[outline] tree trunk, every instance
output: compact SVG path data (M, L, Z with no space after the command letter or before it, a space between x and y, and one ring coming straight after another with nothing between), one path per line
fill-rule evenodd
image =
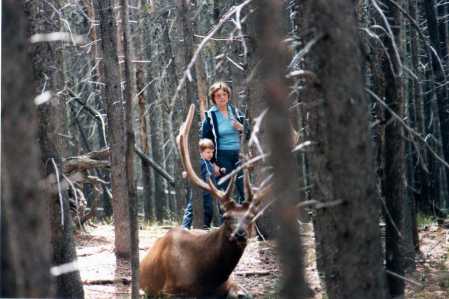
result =
M448 51L446 43L446 33L443 26L447 27L447 24L443 25L445 22L441 21L442 24L438 24L436 9L434 0L429 0L427 1L423 1L424 11L427 23L427 29L432 47L435 49L436 53L432 50L431 55L431 62L435 78L435 82L433 87L435 91L439 121L439 129L441 135L442 153L445 161L449 161L449 94L447 84L447 77L445 74L444 66L449 60L448 55ZM445 166L444 171L446 178L446 182L449 182L449 170ZM447 194L445 194L445 198L448 198ZM444 186L441 190L445 190Z
M248 87L247 115L251 123L254 124L254 120L261 115L266 107L266 104L262 96L263 92L260 86L262 72L257 70L259 61L257 53L261 52L259 40L261 40L262 33L259 29L255 18L249 18L246 24L246 29L248 33L248 37L247 41L248 47L247 76L246 80ZM276 235L278 227L274 220L275 219L273 207L272 205L264 211L262 216L257 219L256 224L258 236L263 239L273 239ZM257 137L260 143L262 152L264 153L268 151L268 140L265 135L266 129L266 123L265 120L262 124L261 129ZM259 185L269 174L267 167L261 167L261 170L253 175L254 179L255 185ZM257 146L251 146L249 151L253 156L257 156L263 154Z
M279 27L280 19L280 7L276 1L268 0L266 1L259 1L256 7L256 26L261 29L260 46L256 52L261 59L260 72L260 88L263 92L262 96L268 107L267 121L268 137L272 154L270 159L274 174L274 188L273 193L276 201L275 208L275 222L279 227L277 238L283 277L282 281L281 294L283 298L304 298L307 292L307 288L304 276L303 251L297 222L298 212L296 205L298 201L297 195L298 171L296 163L292 163L296 159L291 151L292 147L288 108L288 87L285 81L285 75L287 63L286 47L280 47L282 34Z
M410 212L406 204L405 169L405 143L402 137L403 133L402 124L392 116L392 115L387 109L385 112L385 123L388 124L385 128L385 141L384 145L385 171L383 186L386 205L384 213L386 224L386 266L387 270L400 275L404 275L406 265L405 252L408 246L407 241L412 241L407 238L405 223L406 218ZM401 45L400 35L401 23L400 13L397 7L388 0L383 1L385 15L388 20L389 24L381 24L385 27L390 26L393 36L383 36L382 40L385 45L387 53L382 56L382 70L384 74L385 82L385 102L391 110L402 118L404 114L404 106L403 85L399 74L402 70L401 69L400 53ZM400 296L404 291L404 281L394 276L388 275L388 285L391 296Z
M421 152L420 157L421 161L418 160L418 153L414 152L413 167L415 168L414 175L414 196L413 200L414 206L414 212L417 213L418 206L418 202L425 200L424 188L422 186L425 179L425 175L423 167L426 163L425 159L425 155ZM412 112L411 115L413 121L413 125L422 135L423 131L422 102L423 104L422 90L419 79L411 81L412 94L411 101ZM418 70L419 61L418 56L418 47L417 36L415 28L410 28L410 50L412 69L414 70ZM417 0L413 0L409 2L409 9L410 15L413 19L417 19ZM419 238L417 229L417 225L415 222L414 226L413 237L415 248L415 252L419 253ZM416 215L412 215L412 220L416 222ZM419 149L413 149L413 151L419 151Z
M122 96L120 80L120 70L117 53L117 32L113 9L113 0L96 0L95 3L100 20L101 44L103 55L103 72L105 76L104 80L106 85L105 90L105 97L107 109L108 121L108 135L110 139L111 155L111 171L113 202L113 212L115 239L115 250L116 256L126 258L130 256L131 252L130 244L129 211L129 200L126 169L126 151L125 118L124 107L122 103Z
M39 106L39 140L42 156L42 171L44 177L55 176L58 181L62 180L62 164L61 157L67 153L67 142L65 138L66 126L64 117L66 108L60 93L64 85L64 81L61 46L60 42L41 42L33 45L31 49L35 77L40 81L36 89L36 93L48 91L52 94L48 101ZM62 190L51 197L49 204L51 227L51 241L53 249L53 262L55 266L59 266L76 261L76 251L73 236L73 224L66 190ZM59 12L59 3L56 1L48 2L27 2L26 9L31 20L30 34L54 32L60 30L59 17L55 12L55 8ZM75 270L70 272L56 275L56 297L84 298L84 294L79 271Z
M2 2L2 59L3 63L2 74L2 121L1 134L2 138L1 155L2 164L1 189L1 258L0 297L54 297L52 279L50 275L51 259L50 232L48 206L44 203L49 200L48 190L43 190L38 186L41 178L39 171L41 165L39 159L39 148L36 143L38 121L33 99L36 95L31 62L27 50L30 46L27 34L28 24L22 1L8 0Z
M182 28L182 36L181 49L183 49L180 57L182 62L179 66L185 70L192 58L194 49L193 38L193 26L191 18L190 1L186 0L180 0L176 2L177 12L176 11L178 28ZM202 228L203 222L202 191L195 187L196 188L192 188L193 222L193 226L197 228ZM197 105L196 100L197 96L196 87L196 74L195 69L191 69L190 73L192 81L187 80L185 84L185 90L186 98L180 110L184 112L193 103ZM195 167L196 173L199 173L199 156L198 151L199 134L192 134L189 145L190 149L192 164ZM196 114L190 131L195 132L199 132L199 114ZM169 121L173 121L172 117Z
M126 171L127 189L129 204L129 212L130 248L131 280L131 298L136 299L140 297L139 292L139 260L138 235L137 202L136 185L134 175L134 150L135 138L133 128L134 116L133 118L135 91L135 75L132 61L134 56L133 53L132 39L130 37L128 0L120 0L121 12L121 16L124 59L124 77L122 78L125 84L125 89L123 94L126 105L125 109L126 133Z
M319 38L306 60L308 68L316 74L308 79L305 108L310 115L311 138L318 143L311 159L313 189L312 198L331 205L318 210L315 220L315 233L318 251L322 259L321 263L324 274L328 298L385 298L384 287L384 280L378 219L379 207L375 198L374 179L369 145L367 100L364 94L356 16L352 2L340 0L332 1L310 0L305 2L305 16L304 39L307 44L312 38Z
M148 123L146 113L145 89L145 75L146 69L143 61L148 60L144 49L146 45L144 41L144 35L147 31L146 27L146 18L148 18L143 10L145 2L141 0L138 1L138 10L139 12L138 17L141 21L140 31L136 33L135 43L136 55L136 59L141 62L136 64L136 83L139 117L139 145L145 155L150 155ZM144 218L146 222L153 220L154 215L153 207L151 203L152 195L151 173L150 164L144 159L140 159L141 163L144 210Z

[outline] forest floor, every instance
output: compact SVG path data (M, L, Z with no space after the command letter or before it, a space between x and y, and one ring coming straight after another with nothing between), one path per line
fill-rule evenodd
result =
M78 260L86 299L130 298L130 268L128 263L120 261L117 264L113 250L114 238L112 225L98 225L94 227L87 227L87 231L78 233L76 237ZM449 298L449 230L435 225L428 225L420 230L421 253L417 263L417 270L406 277L413 282L406 283L406 298L429 299ZM280 271L276 255L275 243L268 241L259 241L253 238L249 242L244 254L234 272L235 280L252 294L254 298L275 298L279 284ZM302 236L306 254L306 279L314 294L314 299L326 298L323 294L316 268L313 233L310 229L302 232ZM149 226L139 230L139 254L141 259L155 240L165 234L172 226Z

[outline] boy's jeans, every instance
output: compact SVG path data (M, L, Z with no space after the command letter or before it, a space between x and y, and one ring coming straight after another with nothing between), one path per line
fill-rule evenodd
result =
M213 201L212 197L210 193L204 192L203 195L204 220L204 228L210 228L213 216ZM182 223L182 227L187 228L185 229L190 229L192 225L193 213L192 198L192 194L190 188L189 189L187 193L187 206L186 206L184 214Z

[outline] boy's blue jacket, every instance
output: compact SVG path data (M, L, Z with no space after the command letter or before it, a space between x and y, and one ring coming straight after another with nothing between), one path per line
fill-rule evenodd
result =
M213 174L213 167L212 162L204 159L200 159L201 177L206 183L207 181L208 183L209 177L211 178L213 183L216 184L216 180L214 175Z

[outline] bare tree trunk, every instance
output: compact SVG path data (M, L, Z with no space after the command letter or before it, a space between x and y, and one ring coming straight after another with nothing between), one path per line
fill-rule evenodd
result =
M1 151L1 257L0 290L0 297L53 297L53 283L50 275L51 259L50 232L48 207L45 203L49 197L47 190L43 190L38 186L41 176L38 170L41 166L39 156L39 148L36 143L38 121L33 99L36 95L31 60L26 49L30 47L27 34L28 24L22 1L8 0L2 2L2 59L3 63L1 92L3 96L2 102Z
M152 61L151 67L144 67L143 79L145 82L145 90L143 94L146 100L147 112L146 112L149 118L147 131L148 141L150 146L148 150L152 155L154 160L160 163L160 161L154 155L157 147L161 148L161 145L154 140L156 132L157 121L156 118L159 115L153 113L157 103L157 96L155 86L156 79L153 76L152 71L157 63L158 61L153 60L152 52L154 51L155 45L157 43L153 35L154 28L155 26L153 22L154 19L153 14L149 14L144 11L142 31L142 54L146 61ZM150 221L162 218L159 214L161 213L157 206L159 197L161 192L160 187L161 183L157 181L159 178L155 171L151 170L145 175L153 174L149 178L149 187L151 187L146 194L144 204L145 220ZM147 1L141 0L141 5L145 7Z
M162 73L165 74L162 84L164 86L161 95L165 100L164 105L169 106L168 100L177 87L178 81L178 77L176 73L176 68L173 50L172 49L172 42L170 38L170 31L172 20L170 10L166 9L163 11L159 6L156 14L160 15L161 34L162 52L160 56L161 64L164 70ZM180 161L177 157L177 151L175 147L167 146L166 149L166 168L175 178L175 195L172 194L171 187L167 182L166 185L166 189L170 192L168 195L168 206L172 216L177 220L181 219L184 206L184 202L185 194L183 186L182 169ZM170 134L176 134L176 132L169 132L170 127L169 122L173 121L175 125L174 128L177 129L178 127L176 120L171 120L168 113L164 109L163 113L164 129L164 140L169 141L170 139Z
M421 161L418 160L418 153L414 153L414 164L415 169L414 174L414 189L415 187L413 202L414 200L414 209L417 214L418 202L426 200L425 199L423 184L425 180L425 175L423 167L426 163L424 153L420 157ZM423 123L422 108L423 99L422 94L422 89L420 85L419 79L412 81L412 92L413 96L411 100L413 101L413 107L412 117L414 124L418 132L423 133L424 129ZM410 49L412 69L414 70L418 70L419 61L418 56L418 47L417 34L415 28L410 28ZM417 18L417 0L413 0L409 2L409 9L410 15L415 21ZM417 224L415 224L413 234L414 238L415 252L419 252L419 238L417 228ZM416 215L411 219L416 222Z
M41 42L33 45L31 49L35 77L40 81L35 93L44 92L51 92L49 101L39 105L39 140L42 156L42 171L44 177L55 176L59 182L62 178L62 156L67 153L67 143L65 139L66 126L64 117L66 108L60 91L63 89L64 83L62 56L62 45L58 42ZM49 206L51 226L51 241L53 249L53 262L56 267L76 261L76 252L73 234L73 227L67 191L61 190L50 198ZM26 9L31 20L30 34L54 32L60 30L59 16L55 11L60 13L60 7L58 1L49 1L45 2L27 2ZM57 274L56 279L56 297L80 298L84 297L79 271Z
M275 222L280 227L277 233L278 246L283 275L283 283L281 289L282 298L305 298L308 289L304 277L303 251L297 222L298 212L296 205L298 201L297 194L298 170L294 162L296 158L291 151L292 150L291 133L288 110L288 87L285 81L285 77L287 62L286 48L282 46L281 40L282 36L279 27L281 6L275 1L267 0L258 2L256 7L257 27L261 29L262 33L257 54L261 59L260 71L261 77L260 87L263 91L263 97L268 107L267 121L268 137L270 141L271 155L271 163L274 173L274 194L276 202L275 209Z
M139 12L138 17L141 22L135 39L136 59L142 62L136 63L136 83L137 97L139 109L139 137L140 147L144 153L144 154L149 155L150 151L149 142L149 136L148 123L146 113L146 105L144 87L145 89L145 75L146 69L143 67L147 64L142 63L147 60L144 49L146 45L144 41L144 35L147 31L145 18L148 18L143 10L145 4L143 0L138 0L138 10ZM145 221L149 221L153 219L153 207L151 203L152 194L151 173L150 164L144 159L140 159L141 163L143 192L144 210L144 217Z
M154 160L159 162L163 161L163 156L162 147L163 143L162 112L160 103L158 103L157 99L156 94L149 95L150 99L150 105L152 105L150 116L151 145ZM155 215L158 222L161 223L167 218L167 204L166 197L164 193L164 182L161 176L155 174L155 191L154 195L155 211Z
M414 258L414 252L410 231L406 224L411 215L406 200L405 171L405 143L403 137L403 128L399 121L395 120L391 113L387 110L385 114L385 122L389 125L385 126L385 146L384 150L385 160L384 194L386 204L385 208L386 234L386 269L400 275L404 275L405 268L413 264ZM383 2L385 8L384 12L390 24L382 24L386 27L390 25L393 36L383 36L383 41L388 52L382 58L382 68L385 80L385 101L391 110L402 118L404 114L404 88L399 74L401 70L401 46L400 29L401 23L400 10L389 0ZM388 275L388 284L391 296L398 296L404 293L404 281L394 276Z
M378 219L379 207L375 198L374 180L369 145L367 100L364 94L356 16L352 2L340 0L333 1L309 0L305 2L305 15L304 38L306 43L315 38L317 42L306 58L307 67L315 73L307 77L307 90L306 107L310 117L310 123L312 140L318 142L312 157L313 192L312 198L331 206L317 210L315 221L315 233L318 251L322 259L321 263L327 292L329 298L385 298L384 280Z
M256 18L249 18L246 24L246 28L249 36L247 40L248 49L247 74L246 81L248 85L247 92L248 99L247 104L247 116L254 125L254 120L261 115L266 107L263 97L263 91L260 86L262 72L258 71L259 65L259 57L256 53L261 52L259 41L262 37L262 32L259 28ZM274 218L275 218L273 206L269 206L264 212L262 216L257 219L256 225L258 236L263 239L274 239L279 226L275 224ZM268 139L265 135L266 129L266 122L263 122L258 137L261 145L262 151L266 152L268 148ZM262 170L255 174L254 180L256 185L261 183L269 174L267 167L263 167ZM262 154L256 146L248 150L255 156Z
M423 1L424 11L427 23L427 29L430 39L431 44L435 50L430 53L433 72L434 72L435 80L434 86L437 104L437 109L439 120L439 129L441 135L442 153L445 161L449 161L449 89L447 86L447 77L444 68L444 62L447 68L448 56L448 51L446 43L447 39L444 28L443 26L447 27L447 25L438 24L436 8L434 0L426 0L428 1ZM444 168L444 172L446 177L446 182L449 182L449 169ZM444 198L448 197L446 192ZM444 186L441 190L445 190ZM443 20L441 23L445 23Z
M139 262L138 233L137 210L137 200L136 187L134 175L134 150L135 138L133 128L133 118L135 91L135 75L132 63L133 57L133 51L132 40L130 37L128 0L120 0L121 12L121 18L123 38L124 62L124 75L123 80L125 84L125 89L123 94L126 105L125 110L126 132L126 172L127 188L129 204L129 211L130 249L130 258L132 281L131 279L132 289L131 298L135 299L139 298Z
M177 24L179 28L182 28L182 37L181 48L183 52L182 54L180 67L184 69L186 68L192 58L194 49L192 28L193 28L191 17L190 5L190 1L184 0L180 0L176 2L177 8ZM193 221L193 226L200 229L203 225L203 218L202 193L198 188L192 188ZM191 82L187 81L185 86L186 98L183 107L179 110L183 111L187 111L187 107L196 102L197 95L196 90L196 74L195 69L190 70L192 80ZM190 142L190 153L198 153L199 134L192 134L192 138ZM193 121L191 131L195 132L199 132L199 115L195 115L195 120ZM198 174L199 162L199 154L194 154L191 156L192 162ZM174 121L171 118L170 121Z
M117 53L117 31L114 17L112 0L96 0L95 3L100 20L101 44L103 55L103 66L105 78L105 99L107 104L108 126L108 134L110 138L111 156L112 184L113 202L113 215L115 230L115 250L116 256L126 258L130 256L131 250L129 219L129 199L128 190L127 173L123 171L126 167L126 151L125 118L124 107L122 101L122 96L120 80L120 70Z

